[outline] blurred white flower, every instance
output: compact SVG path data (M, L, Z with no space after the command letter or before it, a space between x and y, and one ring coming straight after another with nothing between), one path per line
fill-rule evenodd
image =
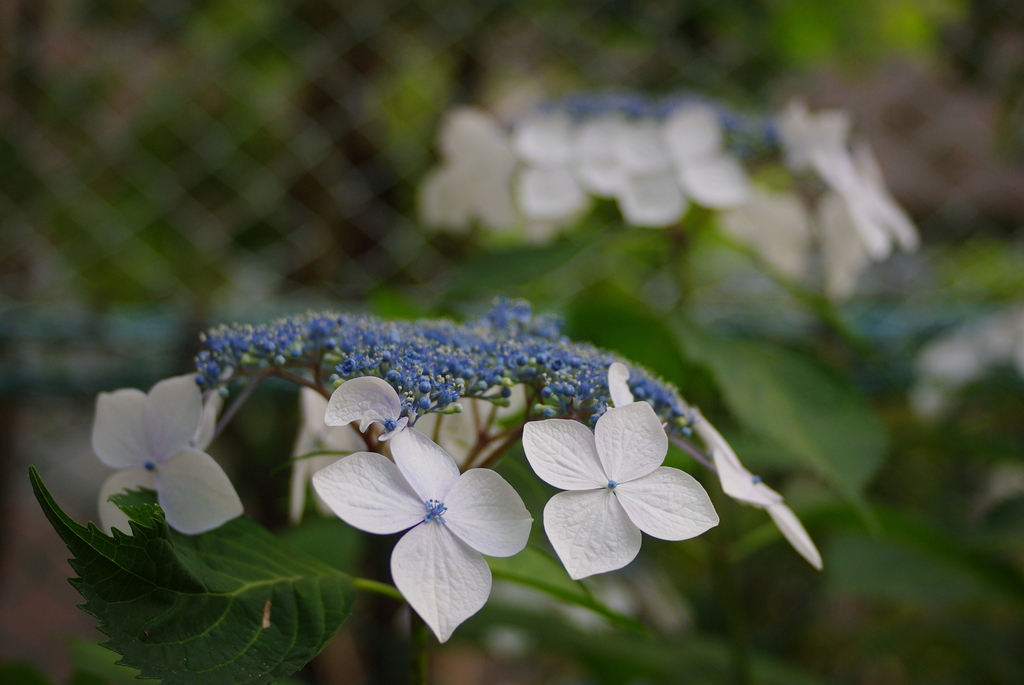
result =
M195 534L213 529L243 513L242 505L224 470L207 454L201 450L212 438L217 404L206 413L194 374L161 380L146 394L136 389L123 389L98 395L92 435L93 450L103 463L118 470L102 484L99 499L99 513L102 526L109 531L113 526L129 533L128 517L107 498L128 488L146 487L155 490L168 524L182 533ZM212 397L207 402L220 403Z
M516 197L520 211L528 221L537 221L551 228L556 228L581 212L588 205L588 198L571 171L573 124L567 116L556 113L538 113L523 119L515 125L512 135L512 147L522 164L516 183Z
M616 192L619 207L626 221L634 225L648 227L662 227L674 223L680 219L687 207L687 201L678 182L672 159L669 154L660 124L656 121L640 119L621 129L614 140L615 144L614 152L625 177L622 185Z
M425 225L466 231L476 220L490 230L500 231L510 229L518 220L512 197L512 181L516 161L506 134L495 120L481 110L461 106L448 114L441 126L439 145L443 163L426 177L420 189L420 213Z
M573 580L621 568L637 557L641 544L641 531L661 539L677 541L692 538L718 524L718 517L704 489L688 474L680 470L661 466L667 453L667 436L651 405L641 402L608 409L597 422L594 433L577 421L557 419L530 422L524 427L523 446L530 465L541 479L565 491L554 495L544 508L544 526L550 542Z
M871 262L887 259L896 245L907 251L915 250L920 243L916 228L888 191L876 159L867 143L848 144L851 122L847 113L839 110L827 110L812 114L804 103L793 100L777 118L777 127L787 163L793 171L814 170L830 189L821 199L818 210L820 235L824 257L826 288L832 298L843 299L852 293L857 277Z
M962 388L981 377L994 367L1013 364L1024 378L1024 306L1018 305L965 324L927 344L919 354L916 363L917 379L910 393L911 407L918 416L928 419L940 418L950 408L952 395Z
M738 206L746 200L750 191L749 179L742 165L724 151L724 134L718 115L713 108L706 105L692 104L679 106L663 124L662 132L668 151L676 170L677 179L685 195L701 205L713 209L723 209Z
M630 125L626 118L619 113L602 115L585 121L578 126L574 144L574 171L581 186L594 195L609 198L616 197L626 180L626 171L620 162L617 151L618 141Z
M366 532L387 535L410 529L394 546L391 558L391 572L394 583L411 606L430 627L441 642L447 641L457 626L480 609L489 597L492 575L483 555L506 557L520 552L527 543L532 520L520 497L500 475L488 469L472 469L460 475L458 466L447 453L414 428L399 432L390 443L394 462L377 453L357 452L317 472L312 478L315 490L342 520Z
M342 455L322 455L295 459L312 452L325 451L351 453L366 447L350 425L330 427L324 422L329 401L313 389L302 387L300 391L300 427L292 452L293 461L290 488L289 520L293 523L300 523L304 510L308 487L313 474L338 460ZM331 512L328 506L314 492L314 499L320 512L326 516Z
M720 227L725 234L757 252L764 261L788 277L797 279L805 273L810 248L811 234L807 213L799 197L792 193L770 193L756 188L751 190L745 203L722 213L720 217Z

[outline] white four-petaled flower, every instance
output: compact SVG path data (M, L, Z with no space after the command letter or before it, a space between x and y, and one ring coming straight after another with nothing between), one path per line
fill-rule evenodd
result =
M822 569L822 560L820 554L806 530L790 508L784 504L782 496L766 485L743 466L732 448L714 427L698 413L693 429L700 436L711 453L724 491L733 498L766 510L786 539L808 562L818 570Z
M129 532L127 517L107 498L128 488L147 487L155 490L169 525L182 533L195 534L213 529L242 513L242 504L223 469L204 450L211 439L219 400L211 396L205 409L193 374L161 380L146 394L136 389L123 389L98 395L92 438L93 450L103 463L119 470L110 476L101 488L99 510L102 526L109 531L113 526Z
M711 424L694 408L695 416L694 429L710 450L724 492L735 499L767 510L776 525L791 544L807 561L820 570L822 566L821 556L806 530L789 507L783 503L783 497L764 483L745 468L732 448ZM608 368L608 386L614 407L621 407L629 405L635 401L628 386L629 370L625 365L615 361Z
M660 539L677 541L692 538L717 525L719 519L704 489L695 479L680 470L661 466L668 450L667 436L651 405L641 402L607 410L598 421L594 433L577 421L556 419L526 423L523 442L528 461L541 479L565 491L552 497L544 509L544 530L571 577L577 579L621 568L637 557L641 544L641 531Z
M372 423L380 424L384 430L378 439L385 442L405 429L409 421L408 417L401 417L402 404L397 392L392 386L382 379L374 376L367 376L352 379L344 382L336 389L329 400L325 415L326 426L342 426L358 420L360 432L365 432Z
M357 452L317 472L313 477L314 489L340 518L356 528L375 534L391 534L410 529L395 545L391 559L391 574L396 587L442 642L448 639L456 627L482 607L490 594L491 572L482 554L506 558L524 549L533 520L519 496L499 474L487 469L471 469L461 474L453 459L423 434L410 428L396 434L390 444L394 462L377 453Z

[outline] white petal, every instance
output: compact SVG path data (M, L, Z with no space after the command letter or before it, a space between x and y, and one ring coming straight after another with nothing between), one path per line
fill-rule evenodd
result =
M329 401L325 416L325 423L330 426L340 426L356 421L362 421L368 414L373 422L383 423L389 419L398 421L402 407L397 391L383 379L372 376L355 378L344 382L334 392ZM361 426L361 430L365 431L365 427Z
M165 379L155 384L147 395L144 414L144 421L151 459L157 463L175 455L189 447L198 430L202 413L202 402L201 393L196 383L194 374Z
M630 373L627 367L623 364L619 362L614 362L609 366L608 373L608 387L613 406L618 407L624 406L634 402L634 398L628 386L628 381Z
M616 157L628 175L654 176L671 174L672 162L667 150L659 122L645 119L624 127L614 140Z
M576 580L592 575L622 568L634 559L640 550L642 537L640 531L631 521L611 490L601 489L557 493L551 498L544 509L544 525L548 538L570 576Z
M705 207L716 209L724 209L741 205L750 195L750 181L744 169L736 159L723 155L695 160L678 169L678 178L683 191L695 202Z
M490 469L471 469L459 477L443 501L447 507L444 517L449 530L476 551L490 556L507 557L518 553L526 546L533 520L519 495L500 475Z
M698 416L693 428L703 441L712 455L724 493L736 499L761 508L782 501L782 497L754 477L742 464L732 448L716 429L702 416Z
M411 527L422 521L426 515L425 500L414 491L392 461L376 453L356 452L316 472L312 477L314 490L339 518L358 529L377 534L392 534Z
M619 208L627 222L638 226L651 227L664 227L679 220L687 206L686 200L674 176L670 175L660 176L630 176L617 194Z
M919 247L920 240L916 227L892 196L887 188L879 165L869 145L863 142L854 145L853 152L854 163L866 188L874 213L889 229L904 250L913 251Z
M613 197L624 184L627 176L626 172L619 161L615 151L617 138L629 125L619 116L604 116L583 123L579 128L574 144L574 164L573 169L581 185L593 194L605 197Z
M122 468L132 466L142 466L150 459L148 442L146 438L144 418L146 395L137 389L122 389L109 393L99 393L97 397L96 408L92 433L92 444L93 450L103 463L114 468Z
M459 469L453 458L426 436L411 427L395 435L391 442L391 450L396 464L407 481L424 502L432 499L443 502L451 488L459 477Z
M677 541L696 537L719 523L719 518L705 490L693 477L679 469L660 467L648 475L619 484L614 491L621 505L631 520L641 531L659 539Z
M608 409L599 419L595 428L595 439L597 450L604 472L609 479L620 483L649 474L663 463L668 449L668 438L660 420L649 403L635 402L625 406Z
M769 193L753 188L747 202L739 207L722 213L719 225L725 234L755 250L767 263L791 278L800 278L806 267L811 238L808 215L799 197L794 193Z
M560 114L530 116L515 127L512 138L512 147L523 162L529 165L546 168L564 166L568 164L571 151L572 124L568 117Z
M892 250L893 240L875 211L874 195L864 182L855 166L850 153L845 148L832 150L816 150L811 154L816 169L835 191L846 201L851 225L863 244L864 248L873 260L880 261L888 257Z
M825 149L845 149L852 121L844 110L824 110L812 115L805 103L795 100L789 102L776 121L778 132L785 150L788 165L797 170L803 169L812 164L812 156L815 151Z
M547 419L525 423L522 439L524 450L531 467L542 480L558 488L568 490L586 490L607 486L608 478L600 463L593 433L585 426L577 421L561 419Z
M192 447L204 452L213 439L216 429L218 415L223 405L223 397L216 391L212 391L203 403L200 424L195 433L192 440Z
M491 592L491 574L488 565L480 554L461 541L442 524L435 521L418 525L401 538L395 546L391 558L391 572L393 581L407 601L433 631L440 642L445 642L459 625L482 608Z
M289 521L294 524L300 523L304 512L307 493L313 475L342 458L343 457L326 455L325 456L309 457L293 461L289 492ZM319 496L315 495L318 507L323 513L329 514L330 510Z
M558 168L544 169L527 167L520 172L517 187L517 200L521 211L527 219L556 221L568 219L586 207L587 198L568 168Z
M853 293L859 276L870 262L870 258L853 224L848 203L836 193L829 191L818 202L817 215L827 292L830 298L837 300L845 299Z
M794 548L813 566L818 570L822 570L822 560L819 552L801 523L789 507L781 503L776 503L766 509L779 529Z
M713 108L705 105L685 105L676 109L663 125L663 135L673 161L680 167L685 166L693 160L719 155L723 145L723 133L718 117Z
M243 513L243 506L229 479L217 462L206 453L191 449L186 449L157 465L156 487L159 504L164 510L168 524L173 528L185 534L201 533L215 528Z
M128 517L113 503L108 500L111 495L120 493L127 489L136 489L140 487L155 489L155 472L143 468L124 468L112 473L100 488L98 507L99 519L103 530L109 533L115 527L126 533L131 534Z
M465 232L471 224L472 198L464 186L463 179L458 170L443 166L430 171L420 184L418 205L420 218L425 225L429 227L453 229L458 232Z

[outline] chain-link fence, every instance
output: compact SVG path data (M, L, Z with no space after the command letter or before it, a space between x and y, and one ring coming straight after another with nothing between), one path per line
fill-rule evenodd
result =
M987 294L1018 295L1020 254L1005 250L1024 220L1024 14L1019 3L984 0L965 6L955 3L858 3L761 3L748 0L637 3L386 0L380 2L179 0L155 3L138 0L57 1L7 0L0 5L0 386L0 463L5 491L0 656L47 660L54 631L89 629L68 597L47 598L55 582L38 574L63 575L63 556L24 486L25 464L35 461L80 487L71 513L88 518L99 476L87 476L90 400L96 389L147 382L185 367L195 331L211 321L211 313L268 311L272 297L296 302L363 301L379 288L430 289L466 252L463 243L421 231L416 218L417 185L435 160L433 137L441 116L456 103L482 104L508 122L546 97L605 89L658 93L692 90L751 111L766 111L798 93L817 105L847 106L878 152L890 185L921 226L927 256L972 238L971 249L945 267L998 273ZM43 389L51 393L82 392L80 402L26 394Z

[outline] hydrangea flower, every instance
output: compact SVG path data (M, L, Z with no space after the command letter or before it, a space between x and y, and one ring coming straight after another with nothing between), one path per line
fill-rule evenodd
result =
M711 424L694 407L691 411L693 428L705 443L711 452L715 467L725 493L733 498L760 508L766 509L779 529L795 549L817 569L822 569L822 561L819 553L803 526L790 509L783 502L782 496L764 483L745 468L731 447ZM624 364L617 362L610 365L608 373L608 385L615 407L624 407L633 403L634 399L628 386L629 370Z
M757 252L764 261L788 277L795 279L801 277L805 271L809 254L811 239L810 225L807 214L799 197L794 193L771 193L756 188L751 190L745 203L722 213L719 224L723 233Z
M112 495L129 488L145 487L155 490L169 525L182 533L194 534L213 529L242 513L242 504L223 469L204 450L213 434L212 423L216 416L216 406L205 412L195 375L185 375L159 381L147 395L136 389L123 389L98 395L92 437L93 450L103 463L117 469L101 487L99 512L102 525L107 531L116 526L124 531L130 530L126 516L107 499Z
M349 426L333 427L327 425L324 419L329 402L319 393L304 386L300 391L300 428L292 452L293 459L315 451L328 451L346 453L358 451L365 446L353 429ZM293 523L301 521L306 499L307 487L313 474L338 460L341 455L322 455L293 460L290 488L289 520ZM331 510L314 492L314 498L318 509L326 516Z
M699 204L708 208L723 209L740 205L747 199L750 191L750 183L744 168L735 158L725 152L724 133L718 113L706 104L686 104L677 108L662 125L662 134L675 168L678 182L685 194Z
M441 127L439 146L443 161L441 166L430 173L423 183L420 198L421 215L427 225L466 231L474 220L492 230L501 231L512 227L518 220L511 193L511 181L516 162L507 137L497 122L483 111L461 106L447 115Z
M587 206L588 198L571 171L570 164L573 159L573 126L569 118L561 114L550 113L535 115L525 118L515 126L512 135L512 146L523 165L519 172L516 187L518 204L524 216L529 220L548 222L556 226L572 218Z
M457 626L484 606L490 592L492 577L483 555L508 557L524 549L533 522L520 497L500 475L490 469L471 469L461 474L452 457L416 429L407 429L396 434L390 443L394 462L377 453L358 452L336 462L313 475L314 489L342 520L366 532L387 535L409 530L395 545L391 559L391 574L396 587L442 642L447 640Z
M762 482L760 478L750 473L742 464L732 448L714 427L697 412L693 428L711 452L723 489L728 495L738 500L766 510L786 539L815 569L822 570L822 560L819 552L804 527L789 507L783 503L782 496Z
M527 458L539 477L555 487L568 491L554 495L544 509L544 530L571 578L576 579L621 568L634 559L641 548L641 531L660 539L676 541L692 538L715 526L720 521L705 491L695 479L680 470L661 466L667 453L668 439L660 420L648 403L640 402L608 409L597 422L594 433L577 421L557 419L526 423L522 440Z
M916 228L888 191L878 163L868 145L862 142L850 147L848 141L851 122L847 114L839 110L828 110L812 114L803 102L792 101L777 119L777 127L788 165L795 171L813 169L830 188L819 207L822 248L825 260L829 295L835 298L847 297L852 290L857 275L872 261L881 261L890 255L895 244L908 251L915 250L920 242Z
M402 415L402 401L392 386L378 377L367 376L352 379L341 384L334 392L329 400L325 414L325 422L327 426L343 426L358 420L360 432L365 432L372 423L380 424L384 429L378 439L385 442L405 429L409 422L409 418Z

